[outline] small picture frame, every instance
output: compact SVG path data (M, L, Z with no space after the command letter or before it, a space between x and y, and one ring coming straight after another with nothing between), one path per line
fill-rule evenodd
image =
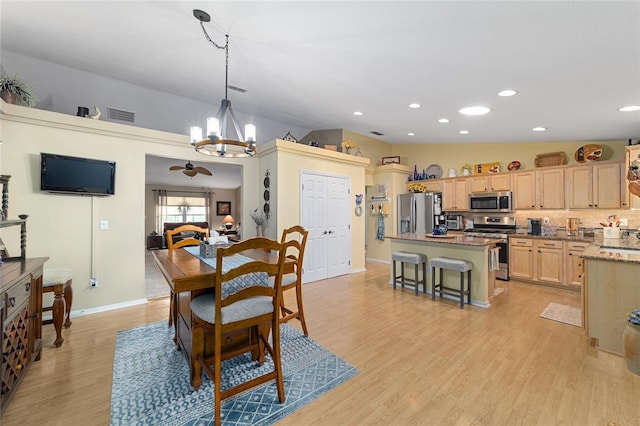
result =
M225 216L230 214L231 212L231 202L227 201L217 201L216 206L217 216Z
M390 156L388 157L382 157L381 163L382 165L391 164L400 164L400 156Z

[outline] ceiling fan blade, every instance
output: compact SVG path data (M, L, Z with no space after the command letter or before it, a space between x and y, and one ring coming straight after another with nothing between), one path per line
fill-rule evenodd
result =
M204 174L205 175L212 176L212 173L207 169L203 167L195 167L194 170L198 173Z
M193 177L198 173L194 170L183 170L183 173L188 176Z
M171 166L169 169L169 171L175 171L184 169L186 167L180 166Z

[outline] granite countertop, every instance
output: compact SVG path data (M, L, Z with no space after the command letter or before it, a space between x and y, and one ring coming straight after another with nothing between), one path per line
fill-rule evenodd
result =
M577 235L572 235L570 236L566 234L566 231L557 231L554 235L548 236L539 235L519 234L511 234L510 237L517 238L541 239L546 240L560 240L567 241L590 242L594 242L598 238L593 236L587 237L584 236L584 231L579 231Z
M596 237L596 240L583 252L582 257L586 259L631 263L635 263L640 264L640 239L636 237L634 233L628 237L617 239L605 239ZM624 252L608 251L608 249L619 250L624 250Z
M585 237L583 230L574 236L567 236L565 231L558 231L555 235L550 236L519 234L512 234L511 238L526 238L542 240L557 240L587 242L591 245L584 250L582 257L586 259L620 262L640 263L640 239L636 237L635 231L631 230L624 230L629 232L629 236L624 234L621 239L604 239L601 232L596 232L594 237ZM606 249L625 250L625 252L609 251ZM630 250L638 253L628 252Z
M422 234L409 233L405 233L397 235L389 235L384 237L389 239L416 242L423 242L441 244L461 245L468 246L474 246L478 247L483 246L492 246L500 242L500 239L487 238L469 237L460 232L450 232L443 236L430 236Z

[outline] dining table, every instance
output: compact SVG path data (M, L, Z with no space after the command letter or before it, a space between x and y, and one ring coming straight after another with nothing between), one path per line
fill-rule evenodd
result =
M216 275L215 259L211 259L210 264L183 248L171 250L153 250L153 257L155 262L164 276L171 290L171 296L173 300L172 320L174 329L174 340L177 350L183 352L189 364L191 386L195 389L199 388L202 382L198 360L194 357L192 348L193 334L193 320L190 305L192 299L203 293L214 291ZM247 329L225 335L222 352L232 352L237 347L243 345L250 336L250 331ZM254 249L242 252L243 255L251 259L274 263L278 263L278 257L268 252ZM213 353L213 336L205 336L205 356ZM268 322L261 326L259 332L263 335L268 335L272 324ZM253 359L261 363L264 362L264 351L252 354ZM285 273L293 272L294 262L285 262Z

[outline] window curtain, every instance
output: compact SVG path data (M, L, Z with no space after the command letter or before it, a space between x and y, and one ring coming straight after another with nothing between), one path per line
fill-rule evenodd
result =
M213 220L211 219L213 218L212 213L212 207L211 207L213 203L212 200L215 193L216 192L205 192L203 195L205 200L205 204L207 221L209 224L209 228L212 229Z
M158 233L161 234L163 233L163 225L166 220L167 210L167 190L157 189L159 190L154 190L156 193L156 228Z

